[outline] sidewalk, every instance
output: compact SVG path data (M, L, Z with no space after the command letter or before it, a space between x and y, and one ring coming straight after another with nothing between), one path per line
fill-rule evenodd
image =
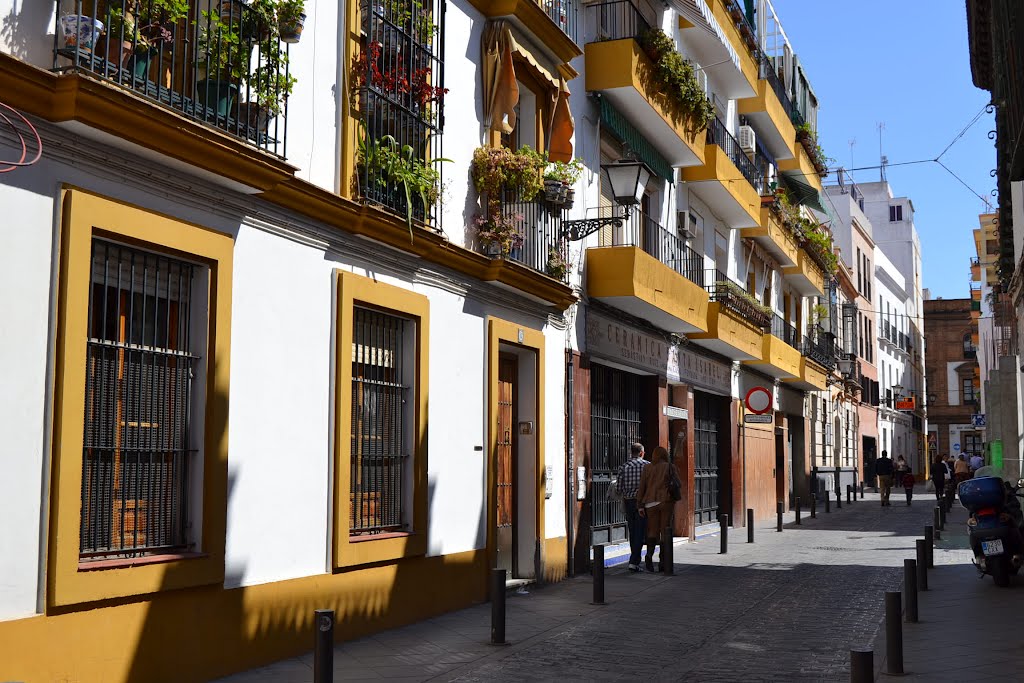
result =
M919 593L919 624L903 624L904 676L900 680L937 682L998 680L1005 681L1024 681L1024 646L1019 635L1024 605L1024 578L1014 577L1009 588L998 588L989 576L981 579L973 565L967 539L966 512L957 502L948 518L942 540L937 542L934 559L935 568L929 572L929 591ZM875 657L879 680L890 678L886 674L884 627L875 642Z
M912 506L880 507L877 493L826 515L820 506L814 521L804 509L802 525L795 525L790 511L784 533L776 533L774 521L755 524L755 544L746 544L746 528L730 528L729 554L720 556L718 535L675 544L675 576L629 573L620 567L607 569L606 606L591 606L592 585L589 575L507 596L507 636L510 646L489 646L490 604L485 604L335 646L335 680L481 681L576 680L796 681L842 680L848 678L849 647L873 642L881 631L883 591L900 589L903 557L913 557L913 540L931 519L932 503L922 491ZM224 679L223 683L312 683L312 654L308 654Z

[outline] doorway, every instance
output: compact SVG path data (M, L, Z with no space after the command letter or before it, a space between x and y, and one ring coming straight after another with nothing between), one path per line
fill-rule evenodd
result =
M694 393L694 521L696 526L716 521L721 512L728 512L731 508L731 499L729 487L722 479L728 476L728 461L720 463L721 454L727 442L724 426L722 400L715 396L699 391Z
M865 436L862 439L863 477L865 484L873 488L877 488L875 464L877 456L877 438Z
M498 428L496 458L495 498L496 504L496 568L507 570L509 576L517 576L516 543L516 475L518 463L517 452L517 439L514 432L517 421L518 395L517 391L518 363L517 357L503 354L499 358L498 389Z

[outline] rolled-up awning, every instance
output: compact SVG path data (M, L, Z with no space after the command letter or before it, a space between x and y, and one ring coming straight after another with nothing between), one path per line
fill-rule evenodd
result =
M780 171L782 179L789 190L796 204L801 204L826 214L831 214L822 201L821 194L809 181L805 174L799 170Z

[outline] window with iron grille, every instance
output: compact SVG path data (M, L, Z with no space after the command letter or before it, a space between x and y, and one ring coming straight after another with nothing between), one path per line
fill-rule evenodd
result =
M407 420L412 416L406 408L409 383L406 341L413 336L410 327L413 323L407 319L367 308L355 307L353 316L351 448L351 500L350 533L354 535L380 533L407 529L409 524L406 500L408 456L408 441Z
M130 557L185 549L189 546L190 465L196 451L192 446L190 418L199 408L193 404L194 371L203 342L193 334L192 286L202 266L102 240L93 240L86 366L80 552L82 559Z

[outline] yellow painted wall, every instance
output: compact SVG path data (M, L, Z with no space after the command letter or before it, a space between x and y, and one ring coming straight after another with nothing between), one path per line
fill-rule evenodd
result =
M748 215L755 223L759 223L761 215L760 208L761 204L760 195L742 174L729 157L718 145L711 144L706 146L704 154L705 164L700 166L689 167L682 169L682 180L696 182L717 181L726 189L735 201Z
M795 137L796 133L795 127L779 101L774 91L767 80L758 80L756 86L757 93L754 97L737 100L738 113L742 115L759 112L766 112L771 120L773 125L787 143L790 152L795 155L795 148L798 144Z
M746 364L755 365L769 365L792 378L799 377L802 357L799 351L786 343L781 339L770 334L764 334L762 344L762 359L758 361L747 361Z
M760 359L762 355L762 331L741 318L736 314L724 308L717 302L711 302L708 306L708 316L707 320L708 332L687 335L695 339L717 339L722 341L741 352L756 359Z

